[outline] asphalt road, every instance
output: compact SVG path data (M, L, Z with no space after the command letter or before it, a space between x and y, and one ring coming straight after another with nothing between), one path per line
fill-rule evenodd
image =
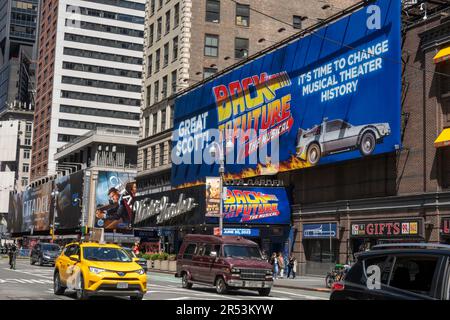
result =
M257 292L253 291L243 290L232 292L226 295L217 295L214 288L205 286L194 285L192 289L183 289L181 286L181 280L169 274L150 272L148 274L148 291L144 298L146 300L224 300L232 301L239 300L326 300L330 297L328 293L274 287L269 297L260 297ZM71 300L75 299L74 292L68 291L62 296L57 296L53 294L53 267L49 266L31 266L28 259L18 259L16 270L9 269L8 260L4 258L0 260L0 300ZM93 299L103 300L108 298L93 297Z

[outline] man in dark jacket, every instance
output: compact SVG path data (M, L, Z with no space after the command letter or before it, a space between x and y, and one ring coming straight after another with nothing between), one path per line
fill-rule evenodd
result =
M8 253L9 259L10 270L11 268L12 270L14 265L15 265L15 261L17 252L17 248L14 242L9 249ZM14 261L14 264L13 263Z
M126 207L123 201L119 201L120 199L120 194L118 190L113 187L108 190L108 195L112 203L110 207L104 210L98 209L95 216L99 219L109 220L111 221L108 225L104 225L106 229L111 229L116 227L120 223L130 223L129 215Z

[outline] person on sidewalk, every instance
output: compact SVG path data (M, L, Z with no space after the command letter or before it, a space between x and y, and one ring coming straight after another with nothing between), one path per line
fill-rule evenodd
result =
M276 253L274 252L271 257L269 262L271 263L273 271L273 279L277 279L278 271L278 261Z
M284 272L284 258L281 252L279 252L277 261L278 259L279 274L280 278L283 278Z
M294 255L292 253L289 259L288 266L288 271L287 278L289 278L292 271L293 277L294 280L296 276L297 262L297 261Z

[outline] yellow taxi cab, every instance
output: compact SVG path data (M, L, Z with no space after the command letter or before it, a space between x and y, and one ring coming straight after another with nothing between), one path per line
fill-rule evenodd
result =
M120 246L113 244L103 244L92 242L79 242L67 244L59 257L55 260L54 279L54 293L57 295L62 295L66 289L75 290L77 298L81 300L86 299L91 296L99 295L106 296L128 296L133 300L142 300L147 290L147 275L141 266L136 262L136 258L131 258Z

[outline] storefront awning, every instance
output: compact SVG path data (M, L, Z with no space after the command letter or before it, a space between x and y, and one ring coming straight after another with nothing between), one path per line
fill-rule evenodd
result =
M450 46L447 47L442 49L435 55L433 59L435 64L439 63L446 60L450 59Z
M435 141L434 144L436 148L448 146L450 146L450 128L445 128L447 129L444 129Z

